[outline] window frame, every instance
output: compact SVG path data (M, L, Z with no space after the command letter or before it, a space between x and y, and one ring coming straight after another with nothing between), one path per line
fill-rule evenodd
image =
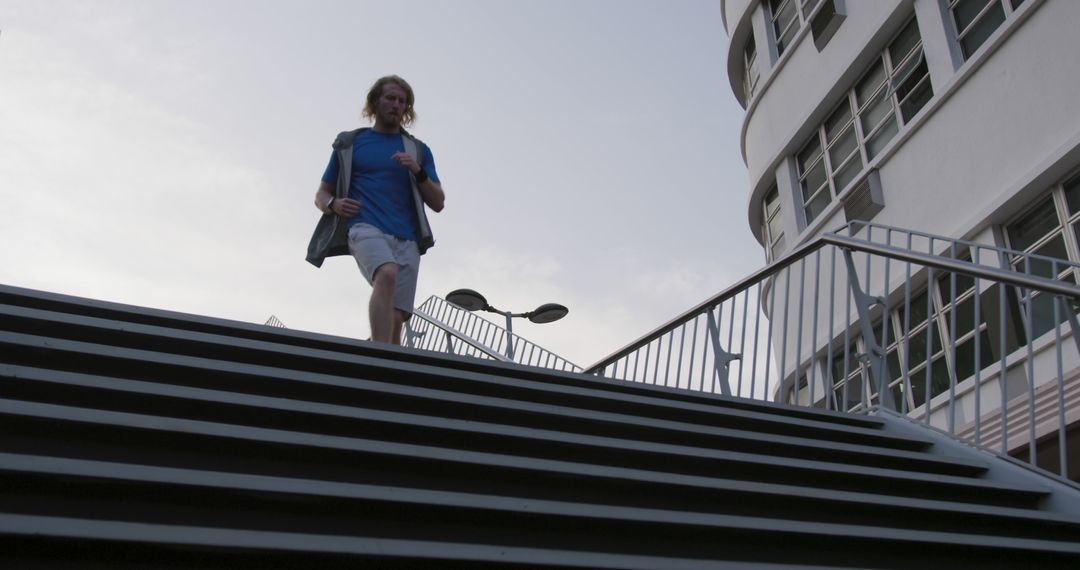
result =
M762 200L762 235L765 246L766 260L769 264L777 258L777 248L783 246L785 242L785 233L782 228L774 235L772 223L775 220L782 223L782 206L777 184L773 183L771 187L765 193ZM776 207L770 212L770 196L776 197L772 202Z
M882 153L896 137L905 125L911 122L933 97L933 87L926 62L921 31L916 16L908 18L873 61L844 93L842 98L794 155L795 170L800 189L802 219L807 227L838 197L861 178L873 159ZM893 61L892 49L913 25L918 38L897 63ZM845 142L850 127L855 140L855 148L837 160L830 151ZM903 106L924 87L926 98L906 119ZM862 122L882 105L887 103L888 109L876 122L868 127ZM824 172L825 180L813 189L807 185L819 164ZM879 69L882 76L879 83L870 85L871 89L864 93L865 82L874 78ZM902 98L898 96L900 87L906 86L913 77L918 79ZM846 108L846 117L839 125L830 124ZM846 170L857 160L862 164L853 172ZM894 130L881 141L877 138L889 129ZM873 143L880 143L880 148L872 148ZM828 199L819 203L823 195ZM922 67L922 72L915 74Z
M1025 0L986 0L986 4L978 11L964 29L960 29L960 25L957 15L957 8L972 0L945 0L945 9L951 22L951 30L962 61L967 61L980 51L987 41L998 29L1007 24ZM983 39L977 45L969 48L964 41L975 32L991 13L995 11L1000 8L1001 21L988 31Z
M1067 192L1071 189L1080 190L1080 171L1074 171L1055 184L1046 192L1038 196L1032 205L1026 208L1002 226L1002 232L1009 248L1021 252L1039 255L1038 251L1054 242L1058 238L1062 239L1066 256L1053 278L1080 284L1080 216L1080 204L1077 205L1076 212L1070 212ZM1013 229L1018 223L1039 211L1045 204L1050 204L1054 211L1054 219L1056 223L1053 229L1034 239L1023 249L1014 245L1015 239ZM1052 331L1055 325L1051 323L1047 329L1042 324L1034 322L1034 308L1037 304L1046 300L1043 293L1026 294L1017 289L1024 330L1032 339ZM1008 259L1009 269L1022 273L1028 273L1031 269L1030 257L1012 256ZM1027 317L1029 297L1032 304L1033 322L1029 331ZM1060 320L1057 324L1065 322L1069 315L1059 315ZM1046 263L1037 259L1035 263Z
M743 90L744 100L748 105L760 83L761 74L757 59L758 57L755 39L751 33L743 47Z
M930 384L929 401L948 391L954 380L957 385L998 361L989 342L973 341L977 335L986 336L993 327L985 310L979 313L979 322L961 323L957 308L969 301L979 304L986 291L985 282L972 279L970 285L956 290L956 301L950 301L953 276L959 281L967 278L948 271L940 276L929 270L925 275L928 282L901 292L903 296L895 306L889 306L887 314L878 313L872 324L876 341L885 353L885 372L888 377L887 384L901 413L908 413L927 404L926 383ZM847 369L839 361L845 357L843 343L831 351L832 367L826 366L835 406L842 411L857 412L864 409L875 398L879 398L876 388L869 380L869 368L864 355L870 353L856 323L847 335L848 356ZM982 363L972 363L971 373L961 377L962 363L958 354L962 346L969 341L980 342ZM953 257L970 260L970 255L965 251L953 252ZM851 396L851 385L859 382L855 400ZM943 282L950 288L948 297L940 291ZM923 354L916 363L911 360L916 352ZM949 343L953 330L957 332L955 341ZM913 380L922 374L922 381L916 384ZM916 310L922 315L913 323Z

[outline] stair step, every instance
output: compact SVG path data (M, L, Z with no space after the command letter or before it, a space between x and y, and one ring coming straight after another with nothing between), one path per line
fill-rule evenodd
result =
M568 493L591 492L609 496L617 485L628 489L654 485L715 490L717 480L712 476L664 471L655 468L614 466L355 438L79 408L0 399L0 417L12 427L0 436L0 451L37 453L99 459L120 460L137 452L153 458L167 448L171 455L154 459L164 465L181 465L176 461L188 461L192 467L247 472L259 461L264 474L288 475L293 467L278 456L303 456L304 469L322 469L330 479L347 476L374 477L384 481L402 481L409 476L421 480L431 473L441 473L445 484L498 486L508 493ZM1030 508L1047 493L1041 486L1007 485L979 479L804 462L796 468L748 457L743 465L729 466L717 461L715 467L756 486L768 482L807 488L852 488L868 493ZM640 496L639 501L673 500L672 490L665 496ZM230 454L245 454L234 467L223 467L233 460ZM204 451L230 449L224 457ZM43 449L54 441L63 442L50 452ZM345 472L360 463L366 469ZM576 481L573 487L565 486L568 479ZM528 472L529 481L520 480Z
M341 435L362 433L369 437L421 443L420 438L438 437L440 441L462 442L474 449L484 445L493 450L547 442L653 452L713 456L722 451L818 461L974 477L986 471L986 462L864 446L827 443L789 436L777 442L750 432L729 431L697 446L644 441L634 437L638 431L660 427L640 425L635 417L621 418L622 429L605 435L593 435L582 423L580 410L563 409L557 430L462 419L395 412L337 404L328 404L115 378L0 364L0 377L9 379L0 385L0 397L44 403L234 423L265 427L286 426L303 431ZM744 445L730 445L732 438L745 439ZM419 428L427 428L427 435L418 433ZM697 433L692 425L685 429Z
M48 514L58 510L73 516L77 511L96 518L134 518L164 522L179 519L170 509L189 512L193 505L205 503L200 509L217 509L223 512L204 515L216 525L249 528L271 524L280 529L324 527L328 533L342 530L330 527L329 519L366 518L388 523L391 518L403 520L415 531L424 524L467 526L479 519L481 510L499 526L512 524L537 525L536 517L588 519L589 532L606 532L601 525L625 522L720 527L729 526L731 516L782 519L771 504L748 509L747 503L764 502L765 492L745 493L741 506L723 505L723 509L684 511L445 491L209 471L40 456L0 453L0 496L7 495L0 510L28 514ZM1023 538L1073 541L1080 532L1080 519L1028 510L921 500L890 502L852 492L816 492L811 496L788 499L789 506L804 515L793 519L805 522L873 526L869 521L884 515L897 528L946 532L962 527L966 534L1000 535ZM289 520L272 520L271 513L287 508L292 514ZM565 527L568 523L553 520L540 526ZM443 509L438 518L418 511ZM773 488L774 502L785 496Z
M833 441L920 451L931 444L931 439L881 432L881 419L875 428L846 426L812 420L774 417L762 412L737 410L694 403L676 403L635 395L604 395L588 388L553 386L539 382L514 380L479 374L447 375L432 367L385 369L394 376L373 374L371 367L381 363L355 362L357 358L327 353L318 354L325 359L306 370L211 359L206 357L164 353L85 342L0 331L0 346L9 345L13 353L7 362L29 366L54 367L58 362L66 369L75 369L99 374L138 377L153 373L162 376L196 376L190 371L199 370L199 377L185 379L189 384L199 382L199 386L266 395L265 378L284 378L295 382L287 397L301 399L316 399L315 392L327 398L333 390L324 385L336 383L353 389L367 388L396 399L390 406L407 406L415 410L431 400L400 397L424 393L448 396L451 392L469 401L482 397L518 400L598 412L618 413L644 419L667 420L780 435L823 438ZM427 413L438 415L441 410L428 408Z
M292 555L329 554L390 564L406 562L440 562L584 568L730 568L731 562L777 564L826 559L831 567L871 564L879 568L907 568L929 562L936 567L1010 568L1017 560L1001 565L1002 557L1021 557L1030 567L1053 568L1076 564L1080 550L1074 543L966 535L943 536L933 532L864 528L836 525L777 524L767 520L734 520L730 532L713 532L713 541L699 541L719 555L694 557L695 551L669 556L656 552L684 544L676 537L661 535L659 539L673 539L675 544L659 544L647 537L620 552L609 549L536 548L528 546L437 540L391 538L374 533L345 535L222 528L218 527L11 514L0 514L0 536L13 535L36 539L5 548L5 555L19 556L18 546L40 549L51 538L85 541L105 541L113 544L80 544L92 552L108 552L119 543L142 544L140 549L124 548L120 555L134 553L145 562L186 562L184 555L176 558L177 547L202 547L197 559L203 567L211 567L263 560L267 567L278 567ZM303 567L328 567L319 560L302 556ZM881 560L883 552L897 552L896 560ZM331 560L345 566L347 560ZM255 560L243 561L245 553Z
M812 568L1015 567L1080 568L1080 502L1055 480L1039 478L893 418L840 413L356 341L350 339L0 286L0 549L6 568L234 568L238 567L399 568Z
M189 314L148 308L0 285L0 315L10 315L9 322L17 316L38 319L49 313L66 314L77 319L67 324L86 323L95 320L120 322L125 330L136 330L127 325L146 325L173 330L224 336L230 339L263 341L300 348L310 348L352 355L370 356L396 363L424 364L451 370L476 371L512 378L578 386L584 383L604 392L645 394L673 401L721 404L735 409L763 411L772 414L865 427L879 427L882 423L871 417L770 402L765 402L625 381L618 381L576 373L564 372L421 350L416 350L322 334ZM30 312L19 312L16 308L28 308Z

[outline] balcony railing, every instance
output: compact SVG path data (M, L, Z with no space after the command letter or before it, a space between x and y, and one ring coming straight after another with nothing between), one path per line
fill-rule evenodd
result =
M1075 285L1080 265L992 246L860 222L822 236L687 311L585 370L609 378L857 413L886 409L1000 452L1009 453L1067 476L1066 426L1080 418L1080 338L1075 310L1080 306L1080 288Z

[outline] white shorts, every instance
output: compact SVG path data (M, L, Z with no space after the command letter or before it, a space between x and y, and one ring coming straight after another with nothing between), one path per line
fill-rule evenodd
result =
M348 234L348 247L365 279L372 285L376 270L386 263L395 263L399 267L394 295L394 307L404 313L407 318L412 315L414 306L420 257L416 242L399 238L384 233L379 229L366 223L357 223L350 228Z

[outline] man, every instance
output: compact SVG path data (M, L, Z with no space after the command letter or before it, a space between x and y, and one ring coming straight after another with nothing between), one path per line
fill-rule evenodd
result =
M373 289L368 305L372 340L400 345L402 324L412 316L420 257L434 242L424 212L424 204L436 212L442 211L445 198L430 149L403 129L416 119L413 90L403 78L392 75L378 79L368 92L362 116L374 122L372 128L342 133L335 142L334 150L316 194L315 204L324 214L309 247L308 260L319 267L326 256L350 253Z

